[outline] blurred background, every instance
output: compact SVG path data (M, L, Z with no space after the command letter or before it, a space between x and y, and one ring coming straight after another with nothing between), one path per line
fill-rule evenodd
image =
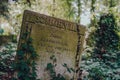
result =
M44 14L55 17L74 22L81 24L86 26L87 30L86 33L86 38L84 48L84 50L82 54L82 58L80 66L81 72L82 70L80 77L81 76L83 80L120 80L120 0L0 0L0 79L5 80L10 80L11 76L14 69L9 65L14 62L14 58L16 54L17 45L19 37L21 25L22 23L22 18L24 10L31 10L39 13Z

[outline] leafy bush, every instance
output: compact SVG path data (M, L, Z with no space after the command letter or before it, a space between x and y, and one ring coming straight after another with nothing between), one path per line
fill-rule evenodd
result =
M3 46L1 46L0 55L0 79L5 80L10 80L11 79L14 72L14 69L12 67L12 63L14 62L14 58L16 53L15 54L16 50L16 45L17 44L9 43Z
M89 79L92 80L120 80L120 38L116 32L117 32L117 27L114 16L112 15L114 14L105 14L100 17L100 21L98 22L98 26L96 26L97 29L94 34L95 46L93 50L93 51L88 52L93 54L90 55L92 56L88 58L84 58L84 61L82 61L81 68L89 72L89 74L87 78L89 80Z

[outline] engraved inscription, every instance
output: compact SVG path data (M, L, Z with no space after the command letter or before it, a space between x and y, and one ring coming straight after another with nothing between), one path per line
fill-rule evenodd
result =
M72 78L74 74L72 73L67 72L66 68L62 66L65 62L69 68L74 68L75 70L75 65L78 64L80 54L82 50L83 41L84 41L85 28L75 23L63 20L37 13L29 11L25 11L23 19L21 34L18 46L18 49L20 49L22 43L26 41L28 39L24 40L22 39L23 33L26 32L30 33L28 37L32 37L33 41L32 44L35 50L39 56L39 58L36 62L37 64L36 69L37 67L37 78L39 78L43 80L49 80L46 76L45 69L48 63L50 63L50 57L51 55L55 55L56 59L57 59L56 64L57 64L55 70L57 75L58 74L65 75L70 78L67 78L67 80L70 80L71 76ZM79 47L76 46L80 45L79 46ZM79 34L78 32L79 29ZM78 50L80 51L77 51ZM77 63L76 62L77 60Z
M57 28L53 28L55 27L48 28L50 27L46 25L34 24L32 25L35 26L31 29L33 29L32 31L32 35L33 39L36 38L34 39L38 41L35 42L36 46L35 44L37 50L42 50L40 49L44 50L48 50L46 51L49 52L52 50L54 52L55 50L66 51L70 51L75 52L77 44L77 33L73 32L69 32L69 30L60 30ZM71 37L70 38L68 37L69 33L73 33ZM74 37L74 40L71 38ZM64 35L64 36L62 35L63 33ZM74 43L72 42L73 40L74 42ZM43 27L42 29L40 28ZM39 30L38 32L36 31ZM46 30L47 29L49 30ZM43 33L45 34L42 34ZM41 34L43 35L40 35ZM38 35L40 36L37 36Z
M29 17L26 18L26 21L28 21L28 22L33 22L33 23L41 23L41 24L50 25L50 26L54 26L59 28L67 29L67 30L75 31L76 33L77 30L76 27L73 27L77 25L69 22L65 22L66 21L58 20L56 21L56 19L55 18L47 18L47 16L43 15L42 16L34 15L34 14L32 14L34 17L31 16L31 13L29 13L27 14ZM30 16L29 15L30 15Z

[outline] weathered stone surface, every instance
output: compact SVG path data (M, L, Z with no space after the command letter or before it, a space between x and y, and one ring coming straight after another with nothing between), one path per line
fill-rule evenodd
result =
M45 79L49 77L50 76L46 76L46 68L47 64L51 62L52 64L52 60L50 60L50 58L53 54L56 58L56 64L57 64L55 69L58 75L58 73L59 73L65 76L73 77L73 73L69 73L63 65L63 64L67 64L68 67L74 69L77 64L79 64L80 54L81 53L84 39L85 31L85 27L82 26L75 23L70 22L63 20L48 16L41 14L36 13L31 11L26 10L24 13L22 26L21 28L20 41L19 39L18 50L21 46L21 42L22 43L21 37L22 37L24 32L30 32L30 35L28 36L32 37L33 41L33 45L36 51L39 56L39 58L40 59L36 60L37 66L37 72L38 78L42 78L44 80L48 80L50 79Z

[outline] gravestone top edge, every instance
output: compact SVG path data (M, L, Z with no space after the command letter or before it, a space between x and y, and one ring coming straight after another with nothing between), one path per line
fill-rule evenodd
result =
M64 24L65 26L64 27L68 28L72 31L78 32L76 31L76 27L74 26L78 26L80 30L82 35L84 35L86 30L86 27L84 25L73 22L66 20L62 19L47 15L38 13L33 11L27 10L25 10L23 16L23 24L26 22L34 23L35 24L40 22L39 18L41 18L46 21L48 22L43 22L45 21L42 22L41 20L42 23L47 24L53 26L58 26L63 27ZM33 19L32 17L34 16L35 17L37 17ZM30 15L31 17L27 16Z

